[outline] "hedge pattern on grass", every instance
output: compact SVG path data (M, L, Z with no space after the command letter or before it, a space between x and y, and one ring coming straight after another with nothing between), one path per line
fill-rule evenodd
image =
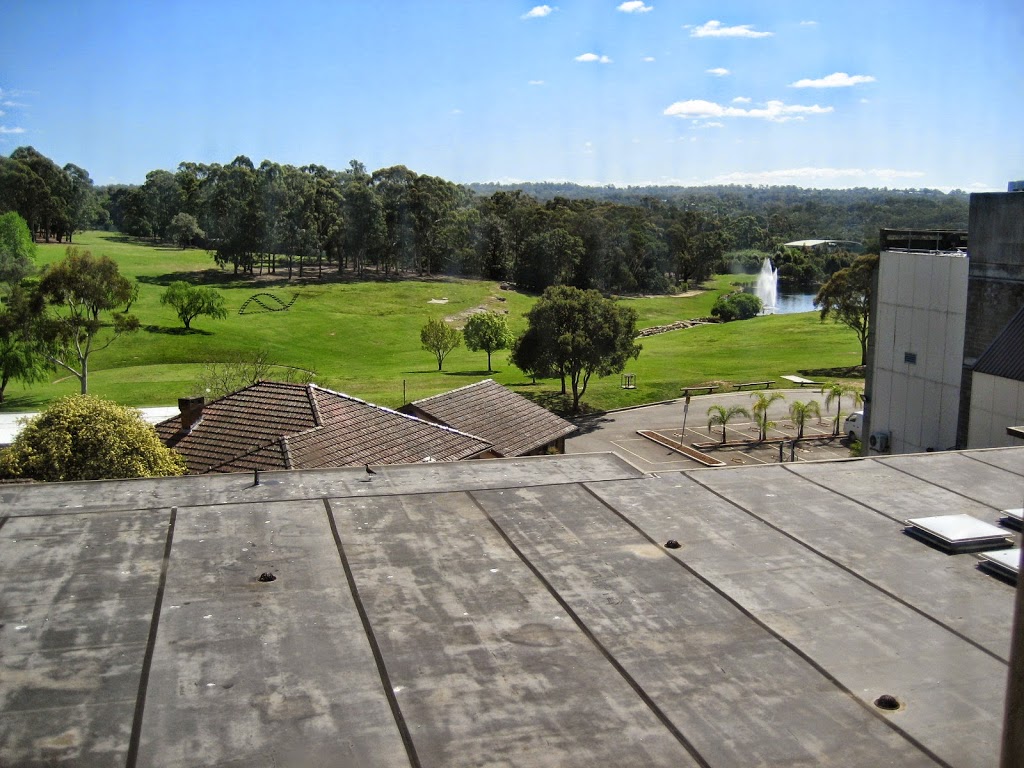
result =
M290 300L286 303L271 293L258 293L248 298L241 306L239 310L239 315L246 314L247 309L251 304L255 304L265 312L270 312L287 311L295 302L298 296L297 293L293 295ZM270 306L260 297L266 297L270 302L278 304L276 306ZM249 314L255 314L260 310L254 310Z

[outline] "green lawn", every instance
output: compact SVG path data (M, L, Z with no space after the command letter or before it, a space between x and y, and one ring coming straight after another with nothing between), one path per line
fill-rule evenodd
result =
M75 245L115 259L125 274L137 277L142 289L133 309L144 329L120 339L90 360L90 392L130 405L166 405L194 392L202 365L265 348L280 365L316 370L318 383L382 405L397 406L403 402L403 385L409 399L421 398L489 376L543 402L558 391L558 382L547 380L535 384L508 363L506 351L492 356L497 372L486 374L486 355L459 348L446 359L443 372L437 372L433 355L420 349L419 330L427 319L448 316L482 305L509 313L510 325L516 333L525 327L523 316L536 298L499 289L494 282L451 279L289 283L282 275L253 282L218 269L207 252L139 244L112 233L91 232L77 235ZM611 408L676 397L681 386L714 382L763 380L798 371L852 366L860 361L856 336L845 327L819 323L815 312L806 315L768 316L742 322L677 331L642 339L643 353L626 370L636 374L637 389L621 390L618 376L592 381L584 399L593 408ZM185 332L173 311L158 302L164 287L177 278L216 286L225 293L229 314L225 320L195 319L192 332ZM719 276L699 296L625 299L639 313L641 328L707 315L718 293L729 289L736 276ZM77 379L57 374L51 383L26 388L16 382L9 385L4 411L32 410L59 396L79 391ZM247 298L265 291L285 302L298 296L289 311L238 314ZM39 245L41 264L61 259L67 245Z

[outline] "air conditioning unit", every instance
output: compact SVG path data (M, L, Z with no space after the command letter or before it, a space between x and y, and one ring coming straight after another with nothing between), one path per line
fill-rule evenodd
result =
M869 439L869 446L871 450L882 452L887 451L889 447L890 435L889 431L875 431L870 434Z

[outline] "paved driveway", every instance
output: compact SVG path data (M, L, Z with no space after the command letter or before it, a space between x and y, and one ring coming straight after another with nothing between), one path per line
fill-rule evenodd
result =
M708 433L708 408L715 404L729 407L738 405L749 409L755 400L750 391L732 393L693 396L687 410L682 399L664 403L611 412L577 420L581 432L566 440L566 453L611 451L645 472L660 472L695 468L702 465L680 453L637 434L637 430L652 430L673 441L678 440L685 421L684 445L721 441L722 427L715 427ZM816 389L777 390L785 399L773 404L769 410L769 420L777 423L768 433L769 440L795 437L796 430L788 414L789 402L817 400L822 409L822 419L813 419L805 425L805 436L831 434L835 408L834 403L831 413L825 413L822 395ZM775 463L779 461L779 446L777 442L742 448L700 448L705 452L731 465ZM783 459L802 461L850 457L845 438L823 441L802 441L792 452L788 443L784 448ZM730 422L726 430L727 441L749 440L757 437L758 429L751 419L740 416L735 423ZM844 400L844 418L849 409L849 399Z

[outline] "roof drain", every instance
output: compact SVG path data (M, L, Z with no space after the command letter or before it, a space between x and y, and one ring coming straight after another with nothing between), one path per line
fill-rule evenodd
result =
M260 574L257 580L260 582L274 582L277 578L273 573L269 572L264 572Z
M678 549L682 546L677 540L671 539L666 542L664 546L669 549Z
M894 696L890 694L883 694L874 700L874 705L880 709L888 711L895 711L902 708L900 701Z

